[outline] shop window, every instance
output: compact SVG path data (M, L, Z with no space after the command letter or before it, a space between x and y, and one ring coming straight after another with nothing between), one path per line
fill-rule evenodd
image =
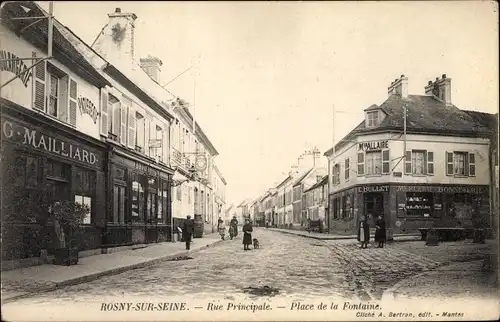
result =
M89 211L87 213L82 222L82 224L86 224L90 225L91 223L92 203L92 199L93 198L80 195L75 195L74 199L75 203L79 203L79 204L88 206Z
M406 193L406 204L405 208L407 216L414 217L422 217L424 218L431 217L433 213L433 193Z
M65 182L69 181L70 166L66 164L52 160L48 160L47 163L47 171L46 169L47 178L49 179L61 181L65 181Z
M132 190L131 211L131 221L135 223L140 223L144 222L144 201L145 196L144 185L145 177L137 174L132 174L132 182L131 186Z
M158 194L158 189L157 185L158 181L154 178L149 178L148 181L148 192L147 196L146 217L147 223L155 223L157 219Z
M125 223L126 201L126 187L121 185L116 184L114 185L113 194L113 215L112 222L115 223L119 224L123 224Z
M458 176L475 176L476 169L475 160L475 153L461 152L453 151L455 152L446 152L446 174L449 176L453 175Z
M381 174L382 166L382 154L379 150L374 152L369 152L365 153L366 174L369 175L376 175Z

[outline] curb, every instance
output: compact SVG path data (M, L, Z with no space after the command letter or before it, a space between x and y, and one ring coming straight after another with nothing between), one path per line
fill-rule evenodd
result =
M297 236L301 237L314 239L319 240L354 240L358 239L356 237L346 236L342 236L320 237L312 235L300 234L295 233L286 231L278 230L271 229L271 231ZM394 239L387 242L402 242L417 241L421 239L413 239ZM414 237L418 237L421 235L405 235L403 236ZM327 234L324 236L328 236Z
M165 256L138 263L116 268L79 277L70 279L57 283L52 283L55 285L40 288L6 299L1 302L4 304L35 295L56 290L57 289L62 287L80 284L92 281L100 278L106 276L116 275L127 271L146 267L181 256L189 255L214 246L224 241L222 240L216 240L215 242L189 251L184 250L169 254Z

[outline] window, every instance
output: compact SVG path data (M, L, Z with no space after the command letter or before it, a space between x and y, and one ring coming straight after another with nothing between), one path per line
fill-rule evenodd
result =
M157 125L156 124L156 129L155 138L157 143L156 152L156 156L160 159L158 160L162 161L162 153L163 149L162 145L163 137L163 131L161 127Z
M447 162L446 173L447 175L466 176L475 176L476 169L475 160L475 153L461 152L454 151L456 152L446 152L446 164Z
M375 151L377 152L367 152L366 155L366 174L369 175L376 175L381 174L382 166L382 156L380 151Z
M374 127L378 125L378 111L367 112L367 119L368 123L367 126L370 127Z
M412 174L417 175L425 175L426 173L426 151L417 150L413 150L411 154L412 158L411 157L412 169Z
M137 174L132 174L132 187L131 185L132 190L131 211L131 221L137 223L144 222L144 197L145 199L144 183L146 178Z
M137 112L135 114L136 120L136 124L135 145L135 149L139 152L143 152L144 150L145 138L145 120L144 116Z
M333 181L333 185L341 184L340 183L340 166L339 164L335 164L333 167L332 171Z
M108 117L108 136L113 140L117 141L120 136L120 129L122 121L121 120L122 116L121 107L121 103L117 98L110 94L108 94L108 104L109 112L111 113L111 117Z
M56 117L58 116L59 93L59 79L56 75L50 74L49 90L48 111L47 111L49 115Z
M345 179L346 181L349 180L349 173L350 169L349 158L345 159Z
M47 177L50 179L54 179L58 181L69 181L70 173L70 169L69 165L56 161L52 160L48 160L47 167Z
M75 167L73 171L73 190L75 194L74 201L89 207L89 211L84 219L82 223L85 224L92 224L92 217L93 209L92 205L95 194L96 178L94 172L89 171Z
M169 210L170 205L168 193L170 188L169 182L161 179L160 184L160 191L158 195L158 223L169 223L171 214Z
M364 154L365 153L361 152L359 153L358 153L357 171L358 175L364 175Z
M89 210L85 216L82 222L82 224L86 224L90 225L91 223L91 208L92 210L91 203L92 198L79 195L75 195L75 203L79 203L79 204L88 206Z

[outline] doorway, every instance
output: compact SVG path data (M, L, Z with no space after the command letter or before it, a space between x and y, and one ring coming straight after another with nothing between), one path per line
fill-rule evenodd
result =
M364 196L365 211L364 215L369 216L368 219L370 219L374 220L378 214L384 214L384 207L383 203L384 199L383 193L377 193L379 192L375 193L365 193Z

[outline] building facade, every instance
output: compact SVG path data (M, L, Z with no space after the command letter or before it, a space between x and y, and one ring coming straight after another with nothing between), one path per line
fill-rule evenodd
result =
M373 105L365 110L365 120L338 143L333 157L332 150L326 152L331 170L329 182L329 203L330 219L328 225L331 232L342 234L355 234L361 216L369 216L370 220L380 214L384 214L388 228L388 238L394 233L416 233L418 228L436 226L479 226L489 215L489 200L490 168L489 164L490 142L486 134L489 130L451 103L451 80L444 75L425 86L425 95L408 95L408 79L403 76L390 85L388 98L381 106ZM403 127L406 121L406 135Z
M303 211L302 202L302 196L305 190L309 189L312 186L321 180L326 173L326 169L321 167L319 168L314 167L307 170L297 177L293 184L293 221L292 223L294 227L305 227L307 223L307 211Z
M326 211L328 203L328 176L323 176L313 185L305 190L304 193L306 201L306 213L307 219L314 220L320 220L326 224Z
M213 176L214 196L214 212L216 219L221 218L225 221L226 205L225 196L226 186L226 182L221 172L214 162L213 165Z

